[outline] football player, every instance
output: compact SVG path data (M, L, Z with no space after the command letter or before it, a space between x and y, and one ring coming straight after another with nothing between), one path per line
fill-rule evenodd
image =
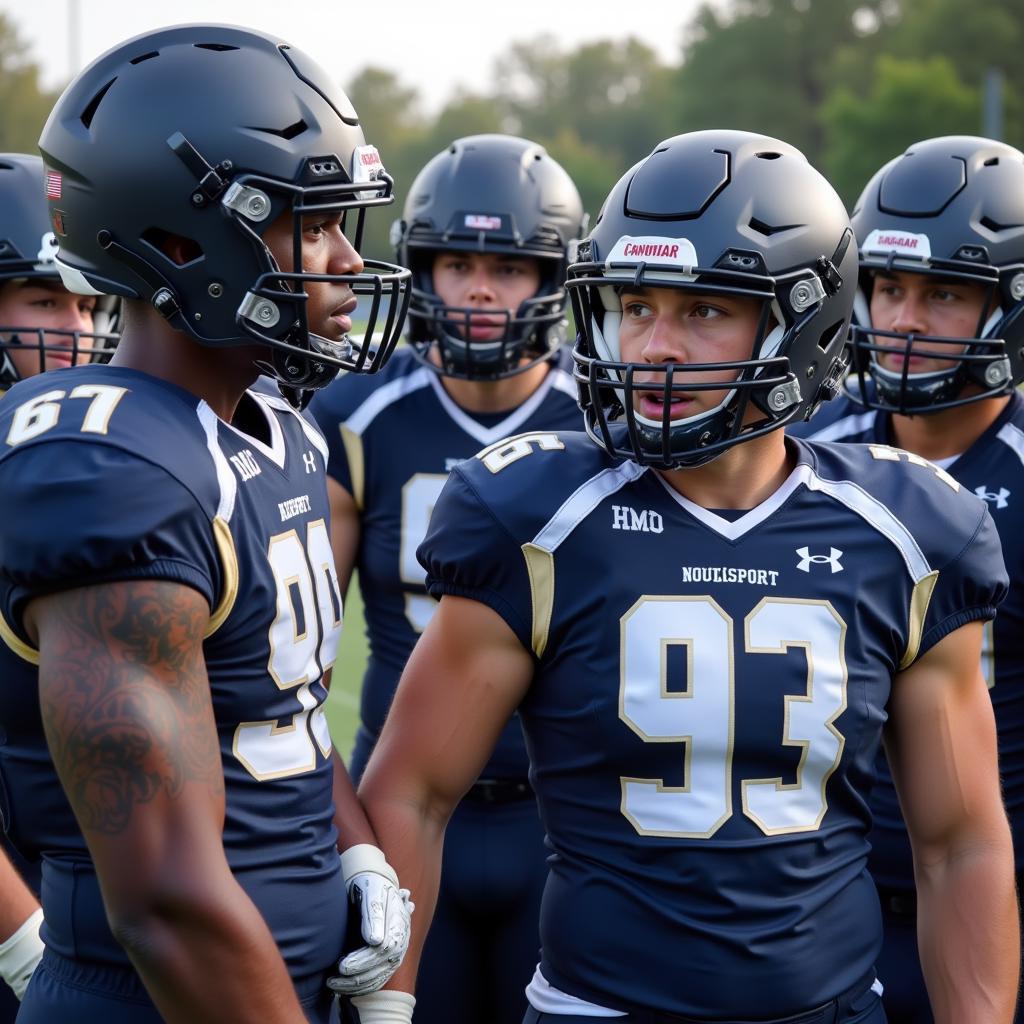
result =
M358 252L365 211L392 200L392 185L347 99L325 72L288 44L238 27L191 25L154 31L117 46L84 70L57 101L41 136L50 219L58 237L60 276L75 292L122 295L127 321L113 364L45 373L14 385L0 405L0 482L5 504L0 529L0 615L4 786L14 842L30 858L42 857L45 955L29 983L18 1019L24 1022L327 1022L335 1001L324 983L343 949L349 900L366 945L352 953L366 989L383 983L403 952L410 910L362 815L343 767L333 754L322 707L342 613L327 530L326 447L317 430L283 397L249 389L260 374L274 376L294 402L344 369L371 371L386 361L402 329L408 273L389 264L365 265ZM360 342L349 337L350 320L362 293L371 327Z
M357 566L366 612L371 655L362 690L361 722L350 767L357 779L380 732L406 659L438 604L427 592L415 552L426 533L431 511L452 465L504 437L525 431L575 429L580 419L568 351L564 349L566 293L563 286L569 253L583 231L582 200L566 171L536 143L510 136L486 135L458 139L424 166L407 193L403 218L394 225L398 263L413 269L408 345L375 377L343 376L317 395L311 407L328 439L333 548L343 588ZM548 869L520 722L513 715L490 758L456 810L446 836L440 896L420 970L415 1020L424 1024L514 1024L526 1009L524 990L536 963L540 898Z
M4 201L0 243L0 395L17 381L48 370L108 359L116 341L117 299L109 296L72 294L61 282L55 263L56 238L46 211L43 167L40 157L22 154L0 154L0 195Z
M860 286L851 338L854 367L846 394L792 431L816 439L892 445L929 459L986 502L997 527L1010 580L1022 578L1024 541L1013 510L1024 486L1024 402L1014 387L1024 375L1024 154L1000 142L981 138L949 137L921 141L874 174L855 207L852 221L860 244ZM917 949L915 866L891 777L883 757L872 801L875 821L870 867L880 888L886 942L879 963L889 1021L913 1024L932 1021ZM1024 766L1019 755L1024 736L1024 708L1017 690L1024 678L1024 606L1013 588L993 627L986 628L982 663L996 715L1005 801L1017 843L1016 866L1024 869Z
M575 358L587 433L533 432L500 442L452 470L419 553L438 608L411 657L359 791L377 835L420 905L409 958L391 983L396 1008L408 994L435 891L445 820L483 765L510 712L519 707L551 856L541 915L542 959L529 988L527 1021L566 1024L606 1017L626 1022L719 1021L883 1022L874 963L882 940L877 897L866 867L870 819L866 803L887 710L890 751L915 850L925 868L920 888L934 1003L943 1022L1007 1022L1015 996L1018 944L1011 843L1000 796L991 706L978 668L982 632L1007 588L997 536L985 504L934 466L889 448L800 443L778 429L839 389L857 274L856 247L846 212L831 186L789 145L761 135L716 129L667 139L614 186L567 282L578 330Z
M54 260L56 245L47 215L43 169L40 157L23 154L0 154L0 377L0 398L15 381L54 368L108 358L116 339L115 333L98 330L113 325L116 302L108 297L73 295L61 283ZM19 999L42 952L39 930L42 916L35 895L39 888L39 866L24 860L3 835L0 858L0 975L11 987L0 989L0 1022L14 1022ZM0 805L0 820L7 822L10 813Z

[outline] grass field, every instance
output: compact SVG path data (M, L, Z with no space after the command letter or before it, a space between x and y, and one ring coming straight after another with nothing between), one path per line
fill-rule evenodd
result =
M358 581L354 575L349 589L344 611L343 631L338 650L338 658L333 669L331 690L325 709L334 745L347 763L358 722L359 692L368 652L362 605L358 587Z

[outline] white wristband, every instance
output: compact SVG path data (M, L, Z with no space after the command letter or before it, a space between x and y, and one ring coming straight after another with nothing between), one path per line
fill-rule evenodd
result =
M39 932L43 919L43 910L37 909L18 929L15 933L0 945L0 976L11 988L20 1001L33 972L42 956L44 948Z
M359 1013L360 1024L411 1024L416 1000L411 994L395 990L379 990L365 995L351 997L350 1001Z
M347 884L357 873L370 872L381 875L389 880L397 889L398 885L397 874L388 863L382 851L376 846L369 844L358 844L344 851L341 855L341 864L344 877Z

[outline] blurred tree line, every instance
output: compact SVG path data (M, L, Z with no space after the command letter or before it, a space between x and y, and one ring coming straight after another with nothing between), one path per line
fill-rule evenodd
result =
M370 140L377 146L398 185L399 203L420 166L457 137L480 132L511 132L542 142L573 176L593 217L614 181L662 138L699 128L727 127L761 131L798 145L851 204L874 169L918 139L945 134L983 134L982 108L985 76L995 70L1003 76L1004 141L1024 148L1024 16L1021 0L979 0L967 7L959 0L721 0L706 4L684 25L665 25L665 32L680 32L679 62L666 66L649 47L631 38L601 41L565 51L550 35L511 44L495 65L491 88L485 93L458 92L436 116L424 115L417 87L392 71L368 66L345 84ZM29 59L12 23L0 14L0 150L32 150L54 97L41 90L37 66ZM369 217L367 255L389 257L390 211ZM446 56L424 49L423 68Z
M873 171L914 141L941 134L983 134L982 106L985 74L996 70L1003 75L1004 140L1024 149L1024 7L1019 0L980 0L967 7L959 0L722 0L705 4L682 29L679 63L666 66L647 45L630 38L591 43L566 51L549 35L511 45L495 66L492 88L485 94L459 93L433 120L419 112L417 89L392 72L369 67L346 85L370 140L378 146L401 194L424 162L460 135L494 131L518 134L543 143L574 177L593 219L612 184L661 139L690 130L726 127L760 131L799 146L851 205ZM386 223L372 225L374 251L388 254ZM665 32L679 32L680 25L665 25Z

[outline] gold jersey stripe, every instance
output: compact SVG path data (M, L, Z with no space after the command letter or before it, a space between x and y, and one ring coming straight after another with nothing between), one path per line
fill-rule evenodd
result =
M0 615L0 638L17 656L38 667L40 659L39 651L22 641L14 632L2 615Z
M521 549L525 559L531 587L533 621L531 642L534 653L539 658L543 656L547 643L553 609L554 593L554 557L552 553L532 543L525 543Z
M909 612L909 629L907 646L899 665L901 671L913 663L919 652L926 615L940 571L936 570L921 578L915 585L911 596Z
M230 613L237 597L239 584L239 575L236 551L229 526L223 518L216 516L212 521L214 536L222 567L224 583L220 601L211 615L204 638L211 636L223 623Z

